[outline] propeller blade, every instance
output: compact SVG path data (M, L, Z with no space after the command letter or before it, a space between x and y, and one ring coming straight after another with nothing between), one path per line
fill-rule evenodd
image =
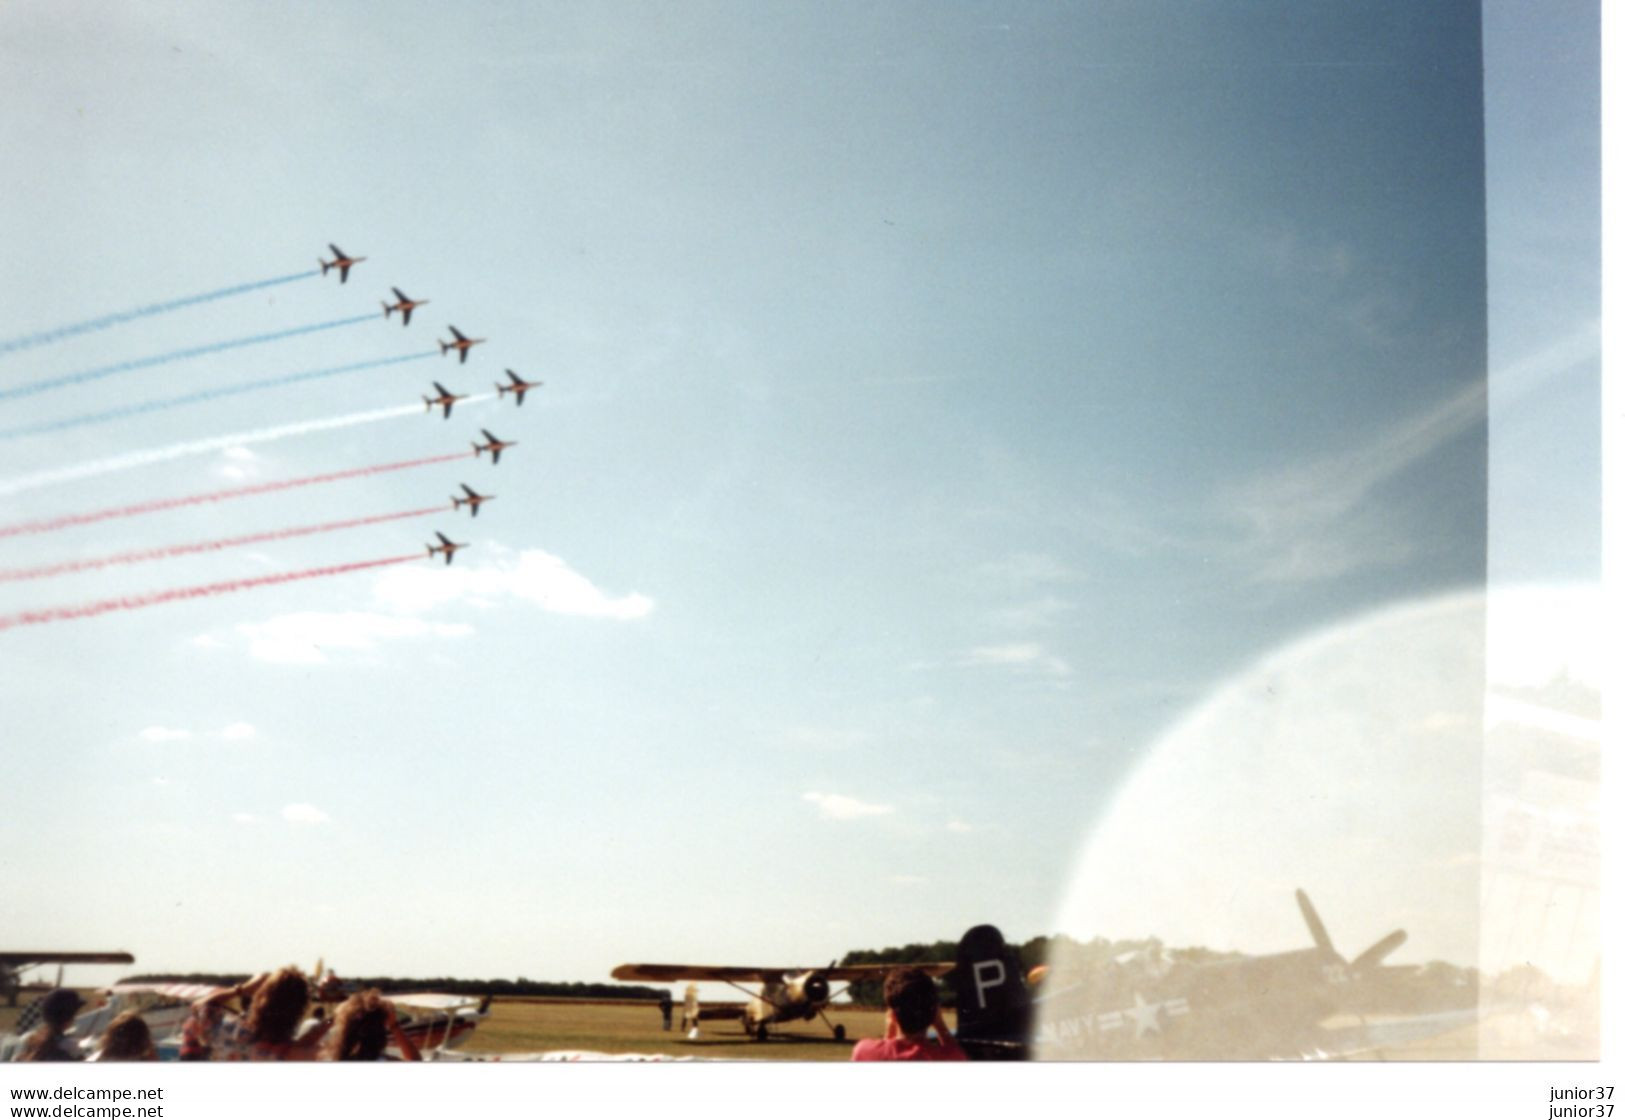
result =
M1384 958L1406 941L1407 935L1404 930L1395 930L1360 954L1350 965L1350 971L1358 975L1379 965Z
M1301 888L1295 892L1297 903L1317 947L1323 952L1337 956L1324 926L1306 894Z

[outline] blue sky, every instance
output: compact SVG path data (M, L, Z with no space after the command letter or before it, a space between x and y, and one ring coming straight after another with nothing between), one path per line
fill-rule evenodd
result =
M350 363L400 362L0 443L4 524L450 453L488 429L520 445L503 454L10 539L7 569L445 504L443 515L48 579L0 582L0 614L416 553L435 529L474 546L457 557L0 632L11 773L0 799L7 937L31 944L130 948L144 969L244 969L322 954L341 971L598 979L626 959L823 961L850 948L941 938L991 919L1019 938L1048 931L1075 851L1158 732L1265 650L1380 605L1483 585L1486 565L1484 192L1478 12L1472 5L477 5L171 6L155 14L19 3L1 15L10 110L0 124L2 342L147 304L310 270L329 241L367 258L344 283L313 276L0 354L4 388L372 312L375 319L121 372L0 402L5 429ZM1532 370L1510 438L1537 453L1594 414L1595 285L1582 281L1595 238L1595 159L1585 66L1524 71L1496 51L1546 33L1494 8L1484 25L1514 93L1491 93L1490 220L1517 257L1556 262L1491 296L1491 355ZM1506 538L1508 579L1595 579L1595 431L1557 467L1491 475L1540 512L1541 530ZM458 393L488 393L506 366L547 384L523 405L484 399L253 443L224 437L413 405L435 377ZM392 284L430 301L405 329L376 310ZM488 340L462 365L433 351L448 323ZM461 481L498 496L471 522L446 500Z

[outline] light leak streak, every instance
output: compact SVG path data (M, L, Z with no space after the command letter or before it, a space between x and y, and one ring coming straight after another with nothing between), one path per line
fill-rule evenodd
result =
M227 538L133 551L24 569L0 569L0 583L44 578L119 565L126 565L216 551L256 544L344 530L443 513L446 507L442 504L425 508L267 531Z
M0 527L0 538L46 533L107 520L129 517L167 510L232 500L239 498L397 471L468 458L473 452L458 452L436 456L349 469L341 471L257 484L218 491L157 500L85 513L74 514Z
M424 412L421 401L417 403L332 417L170 445L27 476L0 483L0 497L107 473L119 472L154 463L313 433L420 414ZM458 404L467 405L496 399L495 392L467 397Z
M26 611L0 617L0 631L21 626L82 619L117 611L128 611L172 602L209 597L262 587L349 573L420 560L423 556L415 554L393 557L167 590L146 594L98 601L85 604Z
M435 355L433 351L421 351L410 354L332 366L245 383L202 390L187 394L129 405L96 413L83 414L62 419L0 430L0 439L8 439L57 431L70 428L96 424L261 390L417 360Z
M309 270L274 278L226 287L212 291L137 308L6 340L0 342L0 354L16 352L143 318L319 275L319 270Z
M378 317L373 314L367 314L217 342L94 368L76 373L38 380L6 389L0 389L0 400L29 396L55 388L98 380L112 375L144 369L197 357L371 321Z

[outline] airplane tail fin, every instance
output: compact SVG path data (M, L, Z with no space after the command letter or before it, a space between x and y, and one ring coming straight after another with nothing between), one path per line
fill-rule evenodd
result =
M1323 952L1335 955L1330 939L1322 922L1303 889L1298 889L1295 893L1297 903L1317 947Z
M483 448L480 444L471 441L471 445L477 458L481 455Z
M440 346L440 350L443 356L451 347L450 344L437 340L438 345Z
M322 275L325 276L331 266L331 262L325 261L318 257L318 262L321 268Z
M381 301L381 305L383 309L387 320L391 315L393 308L387 302Z

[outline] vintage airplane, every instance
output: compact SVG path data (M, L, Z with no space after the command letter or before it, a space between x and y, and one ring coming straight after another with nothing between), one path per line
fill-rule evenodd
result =
M460 352L460 363L466 362L468 350L487 339L470 339L463 335L453 326L448 327L456 340L452 342L438 342L443 356L450 350L455 349Z
M443 418L449 418L454 402L461 399L466 399L466 395L454 394L450 392L438 382L432 382L439 395L433 398L423 396L426 412L438 405L443 407Z
M477 517L479 507L484 502L492 499L496 495L480 495L465 484L459 484L467 496L462 498L453 496L454 512L463 505L469 505L471 512L471 517Z
M9 1006L16 1006L21 984L21 973L32 967L47 964L134 964L134 958L130 953L121 951L103 952L14 951L0 951L0 991Z
M318 260L324 277L330 268L337 267L340 271L341 283L347 282L348 271L352 266L365 260L365 257L348 257L335 245L330 243L329 248L335 255L336 259L332 261Z
M505 448L516 445L517 441L502 441L487 430L482 428L481 430L489 442L485 444L474 443L473 447L477 458L482 451L491 451L493 458L493 465L499 463L501 453Z
M511 368L506 371L511 383L507 385L495 382L499 399L506 393L510 391L514 392L516 397L516 406L522 406L525 392L532 388L542 386L543 382L529 382L522 379Z
M845 1026L831 1023L823 1012L839 991L832 991L831 984L881 979L895 966L886 964L839 966L818 968L672 965L668 964L622 964L611 972L613 979L661 983L685 981L710 981L726 983L751 996L746 1003L700 1007L691 992L683 1024L685 1031L702 1019L737 1018L742 1021L746 1034L761 1042L767 1039L769 1025L822 1018L836 1040L845 1040ZM951 962L914 965L934 976L946 975L954 966ZM745 984L760 985L755 991Z
M1320 918L1301 889L1296 900L1315 945L1311 948L1261 956L1228 954L1203 960L1184 960L1163 950L1132 952L1072 973L1064 960L1054 961L1033 1006L1034 1045L1044 1057L1080 1059L1263 1060L1341 1057L1451 1030L1470 1022L1477 1008L1424 1006L1392 1007L1393 1021L1372 1025L1363 1016L1374 1007L1373 993L1394 987L1384 975L1412 971L1383 965L1382 960L1407 939L1403 930L1392 931L1349 962L1335 951Z
M420 300L414 300L407 297L399 288L391 287L398 300L396 304L382 303L387 320L395 310L401 311L403 316L403 327L409 325L411 313L414 308L425 304L430 301L426 299Z
M442 543L438 546L432 544L426 545L428 556L431 560L436 553L444 553L447 566L451 565L455 551L468 547L468 543L459 543L451 541L443 534L437 531L436 535Z

